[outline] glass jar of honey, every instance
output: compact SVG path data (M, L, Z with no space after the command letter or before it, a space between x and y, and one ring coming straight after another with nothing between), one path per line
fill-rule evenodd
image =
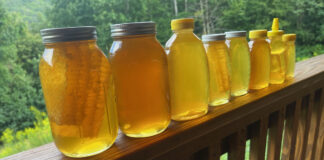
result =
M40 61L39 68L39 72L51 128L54 141L58 149L65 155L71 157L85 157L100 153L109 148L114 142L116 138L118 129L117 115L115 105L114 87L111 68L109 61L96 44L96 27L76 27L74 28L65 28L47 29L41 30L45 50Z
M249 89L261 89L267 87L268 87L270 78L270 48L269 44L266 40L267 34L267 30L253 30L249 32L250 43L249 41L249 43L251 54L250 56L251 60L251 73L250 78Z
M229 52L231 64L231 95L234 96L240 96L246 94L248 91L250 76L250 54L248 44L246 38L246 32L244 31L233 31L231 32L226 32L226 42L229 48Z
M209 81L208 63L205 49L201 40L193 33L194 25L194 19L190 18L185 18L183 19L176 19L171 21L171 28L174 33L170 39L166 42L165 48L168 55L169 79L170 84L171 106L171 116L173 120L181 121L188 120L200 117L204 115L208 112Z
M155 135L165 130L170 122L169 88L167 58L165 51L156 38L155 22L137 22L135 23L131 23L115 24L111 26L111 30L114 41L111 47L109 59L112 65L112 68L115 81L115 86L117 105L117 110L119 121L119 125L124 134L131 137L146 137Z
M230 95L230 64L228 54L228 49L225 43L225 34L211 34L207 35L202 35L202 40L204 44L206 50L209 68L209 105L211 106L215 106L227 103L229 101Z

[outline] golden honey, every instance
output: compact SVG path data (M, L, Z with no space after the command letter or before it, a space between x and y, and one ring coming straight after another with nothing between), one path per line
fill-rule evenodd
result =
M282 39L282 36L284 32L285 31L279 30L279 25L278 18L275 18L273 22L272 29L272 31L268 31L268 37L270 41L271 54L270 77L270 83L273 84L280 84L284 82L285 80L286 70L286 66L285 57L286 47Z
M295 46L296 34L284 34L283 37L283 41L285 42L286 48L285 60L286 62L286 79L290 79L294 77L295 67L295 63L296 51Z
M174 33L167 43L165 47L168 57L169 76L171 105L171 119L179 121L193 119L205 115L208 111L209 82L208 64L205 50L203 44L199 38L193 33L194 21L193 19L179 19L171 21L171 27Z
M269 44L266 40L267 32L266 30L253 30L252 32L251 30L249 36L251 40L249 43L249 45L251 49L251 55L250 53L251 61L251 73L250 78L249 89L261 89L267 87L268 87L269 83L270 75L270 48Z
M246 32L244 31L235 31L231 32L225 32L227 41L226 42L229 47L229 51L231 66L231 95L234 96L240 96L246 94L248 91L249 84L250 78L250 54L248 45L245 35L246 37Z
M230 95L230 66L228 54L228 49L225 43L225 34L211 34L209 35L203 35L202 40L203 40L207 55L209 70L209 105L211 106L215 106L227 103L229 101Z

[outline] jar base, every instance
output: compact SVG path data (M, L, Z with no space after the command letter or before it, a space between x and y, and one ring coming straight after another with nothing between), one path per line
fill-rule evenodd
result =
M177 121L183 121L190 120L204 116L206 113L207 115L208 109L201 111L196 112L198 111L190 111L183 114L178 115L174 116L171 116L171 119Z
M249 92L246 90L242 90L238 91L231 93L231 95L236 97L237 96L241 96L246 94Z
M82 158L96 155L101 153L105 151L111 147L113 145L111 144L101 150L94 152L85 154L75 153L65 153L63 152L61 153L68 157L77 158Z
M154 129L152 129L152 130L148 132L149 131L143 132L142 132L134 134L124 133L126 136L134 138L141 138L154 136L159 134L166 130L167 127L163 127L165 128L160 129L162 128Z
M269 84L264 84L266 85L258 85L250 86L249 89L252 90L259 90L265 88L269 86Z
M227 103L230 101L227 99L220 99L222 100L217 100L210 103L209 102L209 106L214 106L212 107L222 105Z

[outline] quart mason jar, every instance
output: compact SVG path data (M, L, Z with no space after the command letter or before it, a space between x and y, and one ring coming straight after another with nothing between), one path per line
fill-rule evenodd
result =
M117 109L120 129L128 136L133 137L149 137L160 133L166 129L170 122L169 93L167 58L165 51L156 38L155 22L138 22L134 23L115 24L111 26L111 30L114 41L110 50L110 56L109 58L112 66L115 82L115 86L117 102Z
M58 149L65 155L71 157L85 157L100 153L109 148L114 142L116 138L118 129L117 114L115 108L113 80L109 61L96 45L96 27L76 27L74 28L58 28L41 30L45 50L39 64L39 73L46 104L47 111L54 141Z

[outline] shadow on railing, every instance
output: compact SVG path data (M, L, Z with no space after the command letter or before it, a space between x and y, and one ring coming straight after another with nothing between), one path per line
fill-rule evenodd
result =
M296 75L294 79L288 81L281 85L270 85L270 87L257 91L253 91L246 95L233 99L230 103L216 107L211 107L209 113L204 117L190 121L184 122L173 122L165 132L159 135L152 137L139 139L129 138L120 133L114 145L108 150L100 154L86 159L132 159L139 160L148 159L171 160L217 160L226 152L229 160L240 160L245 159L245 154L249 154L249 160L260 160L264 159L273 160L277 160L281 158L284 160L302 160L309 159L324 160L324 154L324 64L324 55L322 55L297 63L296 68ZM55 147L52 143L5 158L14 160L21 159L72 159L63 156ZM249 140L249 150L246 152L246 141Z

